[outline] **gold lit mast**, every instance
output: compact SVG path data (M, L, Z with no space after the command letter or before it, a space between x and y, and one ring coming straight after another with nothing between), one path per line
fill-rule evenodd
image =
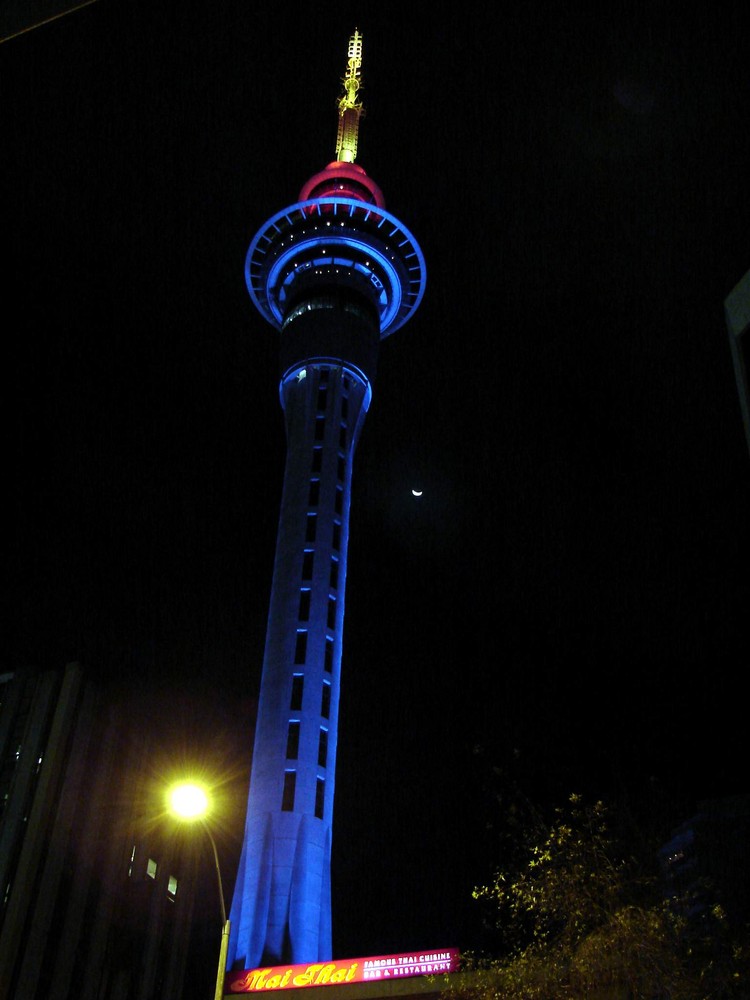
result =
M357 99L361 83L360 69L362 61L362 37L356 28L349 41L347 70L342 82L345 91L338 101L339 111L336 156L338 162L352 163L356 160L359 121L364 112L363 103Z

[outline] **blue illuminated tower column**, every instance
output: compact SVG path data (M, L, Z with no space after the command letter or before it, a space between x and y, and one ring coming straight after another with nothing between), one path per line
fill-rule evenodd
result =
M246 280L251 299L263 317L280 332L280 397L286 423L287 451L244 839L232 905L228 969L319 961L332 958L330 867L341 659L353 453L370 403L380 340L400 328L418 308L426 285L423 252L407 229L385 209L382 192L355 161L360 114L362 36L356 31L349 41L347 69L339 108L336 159L305 184L296 203L274 215L253 238L246 257Z

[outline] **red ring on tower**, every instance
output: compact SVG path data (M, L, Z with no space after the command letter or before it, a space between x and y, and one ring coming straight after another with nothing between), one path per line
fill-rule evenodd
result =
M328 197L347 197L384 208L385 200L380 188L366 173L364 169L357 164L340 161L334 161L308 180L300 191L299 200L304 201Z

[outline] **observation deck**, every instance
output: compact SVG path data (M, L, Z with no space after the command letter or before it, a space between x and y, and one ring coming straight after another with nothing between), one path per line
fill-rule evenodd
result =
M406 227L382 206L350 197L327 196L296 203L273 216L253 238L246 256L245 274L248 291L255 306L269 323L280 330L298 302L313 287L338 287L365 295L375 306L379 316L381 340L406 323L419 306L424 293L426 276L425 261L419 245Z

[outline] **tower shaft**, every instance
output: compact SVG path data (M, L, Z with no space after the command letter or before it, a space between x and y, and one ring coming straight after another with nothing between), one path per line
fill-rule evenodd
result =
M246 829L231 918L235 944L242 966L308 961L332 955L330 867L341 656L353 452L370 400L370 384L357 369L330 359L314 359L292 367L281 384L287 436L287 454L264 659Z

